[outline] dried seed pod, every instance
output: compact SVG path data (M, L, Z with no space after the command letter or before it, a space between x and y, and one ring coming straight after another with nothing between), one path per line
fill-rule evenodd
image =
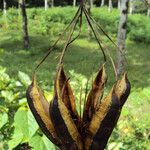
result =
M103 150L106 144L112 130L112 124L114 127L112 120L118 116L119 105L118 102L119 102L117 96L114 95L114 86L111 91L101 103L99 107L99 109L93 116L88 128L87 135L87 136L85 140L86 146L85 144L85 149L88 150L92 149L97 150ZM114 111L117 110L116 112ZM111 115L112 113L112 117Z
M65 104L65 101L67 100L63 100L64 97L62 97L64 90L62 90L65 85L62 85L62 69L64 68L61 68L58 72L55 83L55 95L52 103L51 104L50 109L50 113L54 126L59 137L65 146L66 148L66 150L82 150L82 143L80 135L75 124L67 107ZM63 82L63 84L65 84L65 82Z
M115 92L120 101L120 106L122 107L126 101L130 93L131 87L131 85L127 77L127 75L125 72L121 80L118 81L115 88Z
M65 105L68 109L70 113L72 118L76 125L77 125L78 121L79 121L79 117L76 109L75 99L70 85L69 83L69 79L67 79L67 78L64 71L63 67L62 66L60 70L59 81L59 88L61 92L60 95L61 93L62 101L63 101Z
M99 71L92 85L92 88L88 96L85 108L84 107L83 120L83 124L86 124L91 121L92 115L96 112L99 107L100 103L100 99L102 98L103 94L104 86L106 82L107 78L107 76L105 71L104 64L101 69Z
M128 96L130 92L130 84L128 80L126 75L124 75L122 79L117 82L115 86L114 85L111 91L102 102L100 105L99 109L93 116L89 126L87 136L85 140L86 145L85 148L87 150L93 150L91 149L98 150L102 150L104 149L113 130L117 122L120 115L121 109Z
M52 122L49 113L49 104L47 100L45 98L42 92L38 86L36 82L35 75L32 82L32 83L28 88L26 93L27 101L32 112L36 120L44 134L56 145L60 147L61 147L61 143L57 136L57 135Z

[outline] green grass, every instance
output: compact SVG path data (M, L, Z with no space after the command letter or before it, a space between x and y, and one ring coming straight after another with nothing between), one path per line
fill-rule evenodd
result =
M7 68L7 71L9 75L15 78L17 77L18 71L23 71L31 76L34 69L41 59L45 54L50 46L54 41L56 39L51 38L47 35L48 36L36 35L30 35L30 49L24 51L21 37L21 33L15 32L6 32L2 31L0 34L1 39L0 40L1 45L0 46L0 65ZM65 69L68 74L70 70L74 70L75 73L80 74L86 77L86 78L90 78L99 68L99 66L103 64L103 57L101 52L98 47L97 43L93 40L89 41L85 38L86 39L79 39L76 41L69 47L65 57ZM145 45L144 43L135 43L127 40L127 50L126 54L127 62L127 69L130 82L131 80L132 90L135 91L142 90L146 88L150 88L150 64L149 45ZM37 72L39 81L43 83L49 88L54 82L54 77L59 57L61 53L62 45L63 44L59 44L53 52L43 64ZM114 82L114 75L111 64L109 60L106 66L108 77L108 82L107 86L110 87ZM150 96L149 99L145 101L140 99L140 101L144 107L142 108L144 109L150 101ZM138 104L135 99L132 99L134 100L128 103L136 103L132 105ZM111 54L115 55L115 49L112 49L113 53Z
M12 33L2 31L0 34L0 65L1 65L7 68L7 72L13 77L17 77L16 76L19 70L31 75L34 69L44 55L46 54L47 50L54 41L56 39L51 38L47 35L48 36L36 35L30 35L30 50L24 50L21 35L21 33L11 32ZM78 73L85 75L88 79L92 73L97 71L99 67L103 62L103 57L101 52L98 47L97 43L93 40L89 41L85 38L86 39L79 39L70 46L66 54L65 59L65 71L73 70ZM149 86L150 78L150 64L149 45L145 45L144 43L135 43L127 40L127 50L126 54L127 60L127 68L131 82L134 88L143 88ZM54 77L47 77L53 75L57 66L58 58L60 56L62 48L62 44L59 44L53 52L40 68L38 73L41 80L48 80ZM108 75L113 74L111 67L107 67ZM112 55L115 55L115 50L113 47L113 51ZM111 66L110 62L108 62L108 66Z

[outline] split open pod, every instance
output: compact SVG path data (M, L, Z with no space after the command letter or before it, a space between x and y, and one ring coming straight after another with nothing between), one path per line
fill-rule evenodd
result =
M48 137L51 142L52 142L58 147L63 150L103 150L105 147L112 132L116 125L121 112L121 110L129 95L130 91L130 83L127 78L127 74L125 73L120 80L115 83L110 91L107 96L103 98L104 87L107 79L104 64L97 74L94 81L93 80L92 88L89 92L83 112L83 116L81 119L76 110L75 98L67 77L64 71L63 66L60 67L56 75L54 89L54 95L53 99L49 104L38 86L36 82L36 78L34 76L32 83L29 87L27 91L27 98L29 106L36 120L44 134Z
M91 90L89 92L83 111L83 118L82 115L78 115L76 108L75 98L69 82L70 80L66 75L64 71L63 64L64 56L68 46L73 42L80 36L81 32L83 19L82 19L85 14L85 18L97 42L104 57L104 62L106 62L106 57L110 58L113 67L116 74L115 66L110 54L103 41L102 41L100 33L101 33L114 45L118 48L116 44L113 41L97 22L91 17L87 10L86 5L84 0L82 1L75 15L69 25L65 29L64 31L55 42L53 46L50 48L45 56L36 67L35 73L39 67L46 59L55 48L58 43L63 37L67 36L59 61L55 79L54 84L54 95L53 99L49 104L37 84L36 79L34 74L32 83L29 87L27 91L27 100L30 108L36 120L44 134L46 135L49 140L62 150L102 150L105 148L109 138L119 118L122 108L128 97L130 92L130 83L127 78L126 72L119 81L118 79L114 84L106 97L103 97L104 89L107 80L107 76L105 70L105 65L102 65L93 81ZM77 35L73 33L78 26L79 31Z

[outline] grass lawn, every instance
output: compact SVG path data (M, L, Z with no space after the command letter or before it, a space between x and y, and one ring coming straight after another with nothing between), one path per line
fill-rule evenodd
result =
M15 32L9 32L0 31L0 65L7 68L7 71L9 75L15 78L17 77L18 71L22 71L32 76L32 73L35 67L39 62L55 39L47 36L37 35L32 34L30 37L30 45L31 45L29 50L24 50L22 44L21 33ZM78 39L70 46L66 54L65 59L65 69L69 74L69 70L74 70L75 73L80 74L86 77L86 78L90 78L99 68L99 66L103 64L103 58L102 54L99 49L98 44L93 40L90 41L86 39ZM135 43L127 40L127 50L126 54L127 62L127 69L129 78L132 86L132 90L141 90L146 88L150 89L150 61L149 49L150 45L146 45L143 43ZM58 60L61 53L61 49L62 45L60 43L40 68L38 72L39 81L44 83L46 85L52 85ZM106 67L108 75L108 85L106 86L111 86L114 82L114 73L113 73L111 64L108 60ZM115 50L116 49L112 48L112 55L115 55ZM150 98L146 101L150 102ZM143 100L142 103L146 103Z

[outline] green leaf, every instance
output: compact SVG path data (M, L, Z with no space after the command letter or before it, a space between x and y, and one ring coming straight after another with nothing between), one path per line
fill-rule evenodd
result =
M9 102L12 102L14 97L13 94L13 92L11 91L2 91L1 94L4 99Z
M23 98L18 100L19 102L19 104L20 106L27 105L27 99L26 98Z
M4 114L0 114L0 130L8 121L8 114L6 113L2 113Z
M109 143L108 146L108 150L120 150L121 149L123 144L121 143L111 142L113 143Z
M6 69L7 68L3 68L1 65L0 68L0 73L5 73ZM0 49L1 52L3 50L1 49Z
M29 144L32 148L32 150L55 150L55 146L48 140L46 136L42 135L44 136L35 135L37 136L34 136L30 139Z
M20 81L26 86L28 86L31 82L31 81L28 75L23 72L19 71L18 76Z
M9 148L12 149L19 145L22 141L23 139L23 134L19 128L15 128L14 134L13 134L12 138L8 143Z
M30 111L24 108L21 108L16 112L14 120L14 124L15 128L19 129L22 133L24 138L24 141L28 141L35 133L39 127Z
M29 139L33 136L38 129L39 127L36 121L35 120L34 116L32 115L31 111L28 111L28 119L29 133Z
M5 69L1 69L0 67L0 89L4 89L7 88L8 85L10 81L10 77L5 73Z

